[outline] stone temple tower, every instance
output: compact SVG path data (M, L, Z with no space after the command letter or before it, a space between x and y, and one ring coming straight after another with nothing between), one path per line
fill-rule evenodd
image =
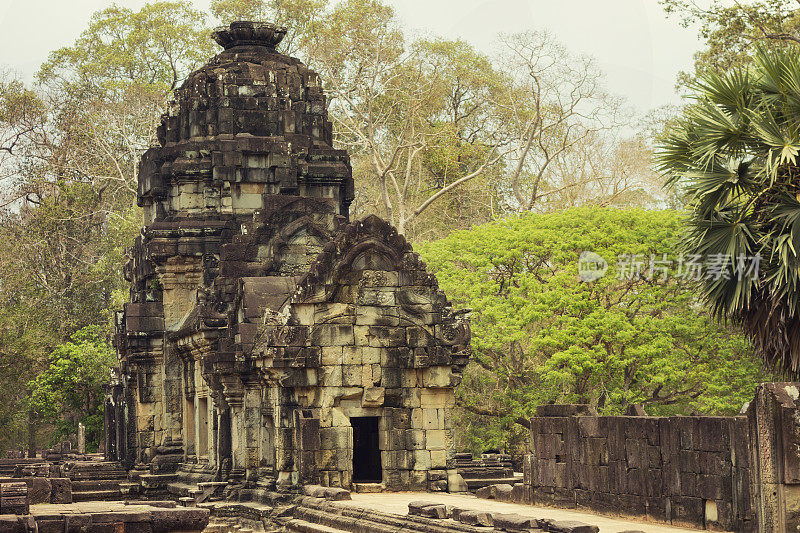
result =
M272 490L311 483L350 488L354 482L378 482L389 488L445 490L460 482L454 468L450 415L454 388L469 357L469 325L455 312L409 244L387 223L374 216L352 223L348 219L353 186L348 153L332 148L332 129L319 76L297 60L275 51L286 30L269 24L237 22L212 34L224 50L187 78L158 127L158 144L143 155L139 170L138 202L144 212L144 227L124 271L131 284L130 301L117 316L118 375L109 389L106 406L106 454L133 469L131 476L143 493L178 492L188 484L213 480L235 486L257 486Z

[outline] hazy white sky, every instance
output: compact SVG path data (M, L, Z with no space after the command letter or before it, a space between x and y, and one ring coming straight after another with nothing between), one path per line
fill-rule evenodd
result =
M675 18L667 19L656 0L388 0L411 31L467 40L486 52L491 52L496 33L545 28L557 36L572 52L589 54L596 58L606 74L607 86L611 91L625 97L637 111L644 112L659 105L679 102L674 90L675 74L692 66L692 55L701 45L695 29L683 29ZM0 65L14 70L29 80L49 51L71 43L85 27L91 13L110 5L111 0L0 0ZM118 0L119 4L138 9L147 0ZM207 8L210 0L193 0L199 8Z

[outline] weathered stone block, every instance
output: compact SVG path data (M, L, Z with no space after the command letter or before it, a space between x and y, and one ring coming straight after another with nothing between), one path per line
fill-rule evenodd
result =
M342 346L355 344L354 331L354 327L350 325L322 324L311 328L310 338L313 345L320 346Z
M511 513L507 514L493 513L493 521L494 529L510 532L526 532L537 525L535 519Z
M513 487L508 484L494 484L490 486L491 490L492 499L495 499L499 501L508 502L512 501L512 495Z
M52 490L50 500L51 503L72 503L72 481L67 478L50 478L51 490Z
M456 471L449 471L447 480L448 484L448 492L453 493L467 492L469 488L466 482L462 476Z
M343 346L323 346L321 349L321 365L328 366L340 365L344 363Z
M0 532L5 533L24 533L27 531L25 523L22 517L10 514L0 514Z
M408 483L408 487L413 491L424 491L428 490L428 472L424 470L409 470L407 475L409 480Z
M383 405L385 401L385 389L382 387L369 387L364 389L363 393L362 404L365 407L379 407Z
M487 486L478 489L475 493L476 497L483 499L493 499L492 486Z
M448 518L449 514L446 505L435 502L423 501L411 501L408 505L410 515L422 516L430 518L443 519Z
M472 510L462 510L459 514L457 520L460 522L468 525L484 527L491 527L494 525L493 516L491 513Z
M704 502L701 498L682 496L671 497L673 523L680 524L695 524L702 523L705 510Z
M599 533L599 526L591 525L576 521L554 521L547 521L547 531L554 533Z
M426 433L426 446L428 450L447 450L449 438L447 430L428 430Z
M42 503L50 503L50 501L52 490L51 479L39 477L27 477L19 479L19 481L24 482L27 487L27 498L31 505Z
M431 450L430 453L431 469L443 469L447 468L447 452L444 450Z
M532 502L527 501L527 495L526 486L523 484L514 484L512 488L510 500L511 501L518 504L531 504Z
M408 449L411 450L422 450L427 448L426 441L426 433L424 430L416 429L406 430L406 438L405 442Z
M411 452L413 459L413 470L424 470L426 471L431 469L431 452L428 450L414 450Z

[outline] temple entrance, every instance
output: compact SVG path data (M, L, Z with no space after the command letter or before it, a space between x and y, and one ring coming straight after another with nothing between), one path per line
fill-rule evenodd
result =
M352 417L350 421L353 429L353 482L362 482L380 483L382 479L382 473L381 456L379 446L378 428L379 417Z

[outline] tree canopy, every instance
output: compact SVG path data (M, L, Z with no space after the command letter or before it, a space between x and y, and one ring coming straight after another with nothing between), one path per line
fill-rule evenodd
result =
M525 424L537 406L546 403L589 403L605 414L619 414L629 404L642 403L650 414L697 413L729 414L738 412L744 402L751 398L754 383L766 376L744 335L716 323L702 307L695 288L695 275L688 276L678 250L683 221L680 214L672 211L625 210L584 207L555 213L515 216L447 236L418 248L447 295L456 305L472 308L473 357L457 395L466 432L464 444L477 449L515 444L515 423ZM581 252L593 252L608 263L606 275L588 283L581 280L578 269Z
M684 87L698 75L710 72L722 73L732 68L753 64L757 46L775 49L784 49L800 45L800 4L795 0L761 0L745 2L709 2L702 5L690 0L659 0L666 13L677 15L684 26L695 25L699 27L699 34L706 42L706 47L695 53L695 72L684 72L679 75L678 84Z
M28 87L11 75L0 84L0 178L3 186L0 248L0 365L9 364L9 370L0 372L0 424L8 438L0 441L0 449L35 439L38 429L55 422L40 410L28 410L37 376L49 369L51 353L85 327L99 327L107 339L111 329L111 315L127 298L127 287L122 275L126 248L130 247L141 224L141 213L135 205L136 170L140 154L155 141L155 127L173 87L215 50L204 25L206 15L183 2L159 2L146 5L137 11L115 5L96 13L75 43L53 52L37 73L36 82ZM10 431L27 425L31 433Z
M104 385L109 381L111 369L115 366L117 359L100 326L88 326L73 334L68 342L58 345L50 355L48 367L27 386L31 389L30 407L40 419L50 422L57 427L59 436L67 437L76 433L78 423L83 423L86 429L86 443L89 450L96 450L98 445L102 441L104 428L103 410L105 390Z

